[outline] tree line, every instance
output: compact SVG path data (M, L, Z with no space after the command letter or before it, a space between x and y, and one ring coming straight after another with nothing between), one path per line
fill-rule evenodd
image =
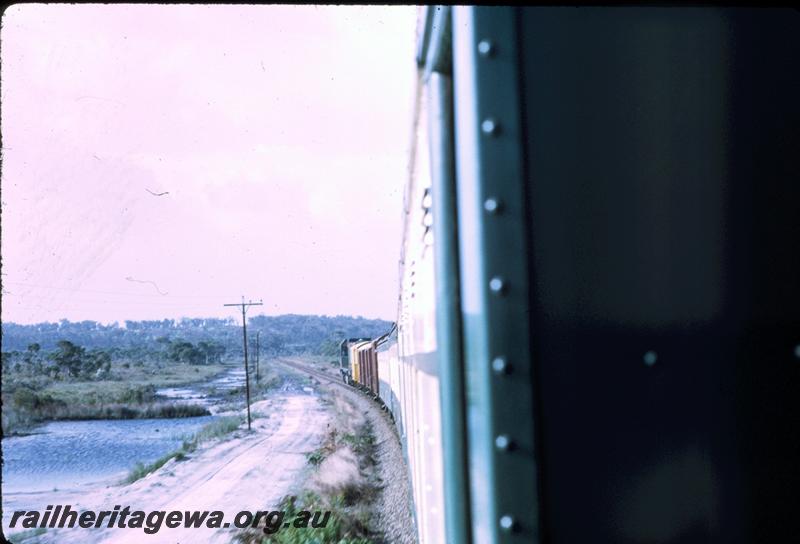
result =
M38 342L30 343L24 351L16 350L2 352L2 371L4 375L12 373L19 375L42 376L54 379L76 378L87 380L104 378L110 373L112 360L132 361L141 365L146 361L164 360L179 363L197 365L221 362L226 350L224 346L214 342L201 341L197 345L182 340L172 341L161 337L158 342L163 347L157 351L141 349L89 349L67 340L58 340L55 349L44 351Z
M220 361L224 355L242 356L241 323L232 318L184 318L180 319L150 320L105 324L92 321L45 323L26 325L10 322L2 324L2 345L4 370L9 365L24 363L42 372L73 376L102 373L108 359L163 360L193 364L206 364ZM261 353L265 356L308 354L336 355L335 347L344 337L376 337L389 330L391 323L384 320L345 316L322 316L289 314L280 316L257 315L248 319L248 336L252 343L258 334Z

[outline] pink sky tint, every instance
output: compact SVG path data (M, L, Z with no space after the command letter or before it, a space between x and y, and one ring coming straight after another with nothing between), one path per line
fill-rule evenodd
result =
M102 321L236 315L222 303L263 298L263 313L353 314L395 320L403 187L410 139L414 67L415 7L128 5L27 5L8 7L2 19L2 198L3 320L24 323L90 319Z

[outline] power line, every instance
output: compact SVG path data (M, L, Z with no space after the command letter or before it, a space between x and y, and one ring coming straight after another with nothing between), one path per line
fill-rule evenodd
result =
M250 396L248 359L247 339L246 318L246 311L249 306L263 305L263 301L253 302L252 301L245 303L243 295L241 303L224 304L223 306L241 306L243 327L244 366L245 367L246 389L246 396L247 416L248 430L251 430Z

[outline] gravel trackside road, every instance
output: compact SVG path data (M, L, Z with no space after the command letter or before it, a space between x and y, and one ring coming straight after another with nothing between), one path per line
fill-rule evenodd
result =
M337 393L344 395L369 421L374 436L376 464L376 476L379 491L371 508L371 527L381 535L375 542L391 544L415 544L417 541L409 474L396 427L386 412L382 411L376 402L353 388L342 384L338 370L327 365L310 365L301 359L288 358L284 360L292 365L296 371L300 367L313 368L316 379L326 374L331 380L330 388L335 386Z

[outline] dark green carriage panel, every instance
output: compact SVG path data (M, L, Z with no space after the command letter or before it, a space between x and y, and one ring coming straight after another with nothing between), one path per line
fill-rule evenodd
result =
M782 542L795 526L800 484L800 220L800 69L800 12L793 10L531 8L519 11L529 243L531 328L538 419L541 526L546 543L595 542Z

